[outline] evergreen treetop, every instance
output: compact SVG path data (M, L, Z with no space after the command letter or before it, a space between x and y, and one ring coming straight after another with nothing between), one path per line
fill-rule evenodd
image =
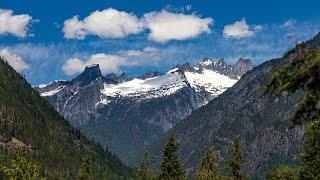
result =
M185 179L186 173L184 169L183 171L181 159L178 154L178 151L180 147L179 143L176 141L173 135L170 135L168 138L163 151L163 158L160 166L160 170L159 179L162 180L180 180Z

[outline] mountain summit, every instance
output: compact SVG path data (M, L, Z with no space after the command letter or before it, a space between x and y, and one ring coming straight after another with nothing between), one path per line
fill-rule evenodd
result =
M206 56L198 65L201 71L204 67L204 69L210 69L212 70L228 76L232 78L237 79L247 72L253 69L252 63L250 59L245 59L241 58L236 62L235 66L232 66L226 63L224 59L222 58L218 61L216 61L207 57Z
M71 84L76 84L80 86L80 87L88 85L89 83L98 78L102 76L101 71L98 64L94 64L92 65L86 66L84 70L81 74L71 81Z
M253 68L252 63L250 59L246 59L240 58L237 62L233 70L236 75L241 76L252 69Z
M93 65L85 68L84 72L71 81L55 81L47 85L42 85L37 88L41 95L47 98L52 105L74 126L78 128L90 137L101 143L104 147L108 148L129 164L133 163L137 157L149 143L157 139L173 127L181 120L190 114L194 110L204 105L208 102L222 93L238 81L239 76L234 73L235 67L228 65L224 60L216 61L209 58L205 58L195 67L191 67L189 63L176 66L165 73L151 72L132 79L125 74L118 75L114 74L102 76L98 65Z

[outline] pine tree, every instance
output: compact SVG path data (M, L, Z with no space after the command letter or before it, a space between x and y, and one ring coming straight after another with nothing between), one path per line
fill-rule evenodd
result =
M300 172L300 179L320 179L320 120L319 120L312 123L307 127L306 132L306 139L301 157L302 165Z
M181 180L185 178L185 174L186 174L182 167L182 163L177 151L178 151L180 147L179 143L175 140L174 136L170 135L167 140L166 144L163 151L163 158L160 166L160 170L159 179L162 180Z
M241 145L242 136L237 136L233 143L229 146L228 151L231 156L231 158L226 162L227 164L227 171L228 169L231 173L233 179L238 180L242 180L247 178L246 172L245 174L243 171L245 162L244 151Z
M148 155L147 151L146 153L145 151L143 159L140 163L140 165L137 171L138 175L138 179L141 180L151 180L155 179L155 178L150 168L150 161Z
M25 158L21 157L17 157L17 158L12 160L10 166L6 167L6 166L1 167L1 171L5 178L6 177L8 179L17 179L30 180L41 179L40 173L40 169L37 165L32 163L33 162L28 162Z
M88 180L92 178L91 176L93 167L92 159L91 155L88 154L86 155L82 158L82 162L78 171L78 176L80 180Z
M205 153L199 168L196 173L197 179L202 180L220 180L221 178L218 174L218 170L216 166L216 163L217 159L214 153L211 149L208 149Z

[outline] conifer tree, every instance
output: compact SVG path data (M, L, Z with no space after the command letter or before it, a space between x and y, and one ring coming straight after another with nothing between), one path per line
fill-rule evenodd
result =
M306 139L301 157L302 166L300 172L300 179L320 179L320 120L319 120L312 123L307 127L306 132Z
M181 160L178 154L178 151L180 147L179 143L176 141L173 135L170 135L167 140L166 144L163 151L163 158L160 166L160 170L159 179L162 180L181 180L185 178L185 174L186 174L185 170L183 170Z
M92 176L91 178L93 166L92 159L91 155L88 154L86 155L82 158L82 162L78 171L78 178L81 180L88 180L92 178Z
M218 174L218 170L216 166L216 163L217 159L214 153L211 149L208 149L205 153L201 163L199 166L199 168L196 173L197 179L202 180L220 180L221 178Z
M228 151L231 156L231 157L227 162L227 170L229 170L231 174L233 179L238 180L242 180L246 179L247 175L243 172L244 168L245 161L244 152L243 147L242 149L241 142L242 138L241 136L237 136L233 143L229 146Z
M140 165L138 169L138 179L141 180L151 180L155 179L155 178L150 168L150 161L148 155L147 151L146 153L145 151L143 159L140 163Z
M37 165L32 163L33 162L28 162L25 158L21 157L17 157L16 159L11 160L11 164L8 167L6 166L1 167L1 171L5 178L6 177L8 179L17 179L30 180L41 179L40 173L40 169Z

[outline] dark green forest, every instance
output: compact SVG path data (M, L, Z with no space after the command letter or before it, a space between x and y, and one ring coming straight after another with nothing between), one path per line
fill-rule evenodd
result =
M11 67L9 64L2 59L0 61L0 156L0 167L3 169L9 168L13 161L31 163L39 168L39 176L51 179L72 179L78 176L78 172L82 163L83 157L89 154L92 159L92 167L91 177L94 179L104 179L105 177L122 178L126 179L134 174L133 170L127 167L115 156L109 152L102 149L100 145L93 143L85 138L81 133L69 125L66 120L57 113L46 100L39 96L38 92L31 87L26 80Z

